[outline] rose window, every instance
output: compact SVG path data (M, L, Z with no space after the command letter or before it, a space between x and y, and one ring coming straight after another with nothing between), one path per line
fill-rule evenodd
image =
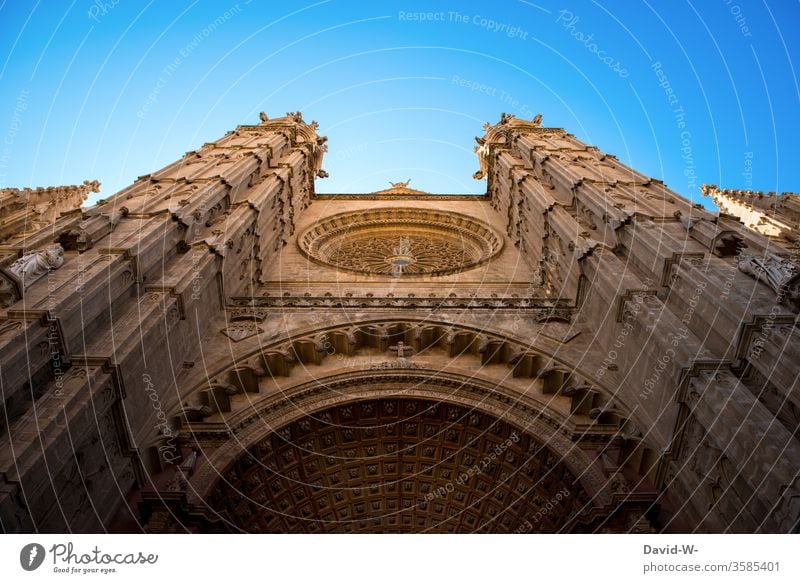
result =
M474 268L496 255L502 249L502 239L490 228L474 219L463 215L416 209L397 209L387 208L363 212L347 213L330 217L303 233L298 240L301 250L310 258L340 270L393 277L447 275Z

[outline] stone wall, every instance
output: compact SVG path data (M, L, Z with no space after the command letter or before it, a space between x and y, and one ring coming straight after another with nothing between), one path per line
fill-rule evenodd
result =
M479 176L489 179L486 196L436 196L397 185L373 195L316 196L313 187L328 145L298 113L272 120L263 115L260 125L243 126L88 209L59 218L52 227L0 246L3 308L0 318L3 453L0 459L0 518L4 531L122 530L163 532L224 531L279 524L250 501L225 506L222 519L206 504L223 479L264 479L248 470L248 448L264 447L276 432L305 427L304 417L361 402L405 395L473 409L484 419L501 419L530 444L541 444L565 469L541 492L571 491L568 531L788 532L797 525L800 415L797 258L730 216L708 212L562 130L505 115L478 140ZM503 530L523 530L526 518L518 513ZM448 489L445 475L434 474L428 487ZM463 237L463 258L448 256ZM312 472L316 461L304 458L302 472ZM341 508L358 509L358 500L346 499ZM254 494L270 484L247 483ZM479 512L469 520L491 520Z

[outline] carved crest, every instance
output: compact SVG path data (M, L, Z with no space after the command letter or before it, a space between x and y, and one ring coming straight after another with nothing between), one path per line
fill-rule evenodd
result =
M231 322L225 330L224 328L221 332L235 342L238 342L255 335L262 333L263 329L259 328L256 322L251 320L246 320L244 321Z

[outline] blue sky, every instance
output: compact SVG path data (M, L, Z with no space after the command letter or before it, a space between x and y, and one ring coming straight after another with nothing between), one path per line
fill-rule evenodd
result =
M527 118L542 112L545 125L561 127L647 174L662 179L677 193L708 204L699 194L700 183L768 191L800 191L796 160L800 151L800 91L798 83L800 4L795 0L767 3L743 0L692 2L567 2L502 0L495 2L222 1L133 2L128 0L0 1L0 186L76 184L86 179L100 179L103 198L243 123L256 123L261 109L274 116L301 109L307 120L316 119L329 139L328 179L317 181L317 192L368 192L387 187L389 181L412 179L411 186L433 192L483 193L486 183L470 178L478 166L471 149L484 121L497 121L503 111Z

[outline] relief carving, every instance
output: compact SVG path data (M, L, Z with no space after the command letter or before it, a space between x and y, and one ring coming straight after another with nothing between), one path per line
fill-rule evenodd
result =
M7 307L22 298L24 290L48 273L62 266L64 262L64 248L58 243L45 249L27 253L12 263L9 267L0 268L0 307Z
M766 284L776 293L778 303L786 305L796 312L800 311L800 268L792 261L767 252L762 258L751 255L744 255L739 258L738 267L740 271Z

